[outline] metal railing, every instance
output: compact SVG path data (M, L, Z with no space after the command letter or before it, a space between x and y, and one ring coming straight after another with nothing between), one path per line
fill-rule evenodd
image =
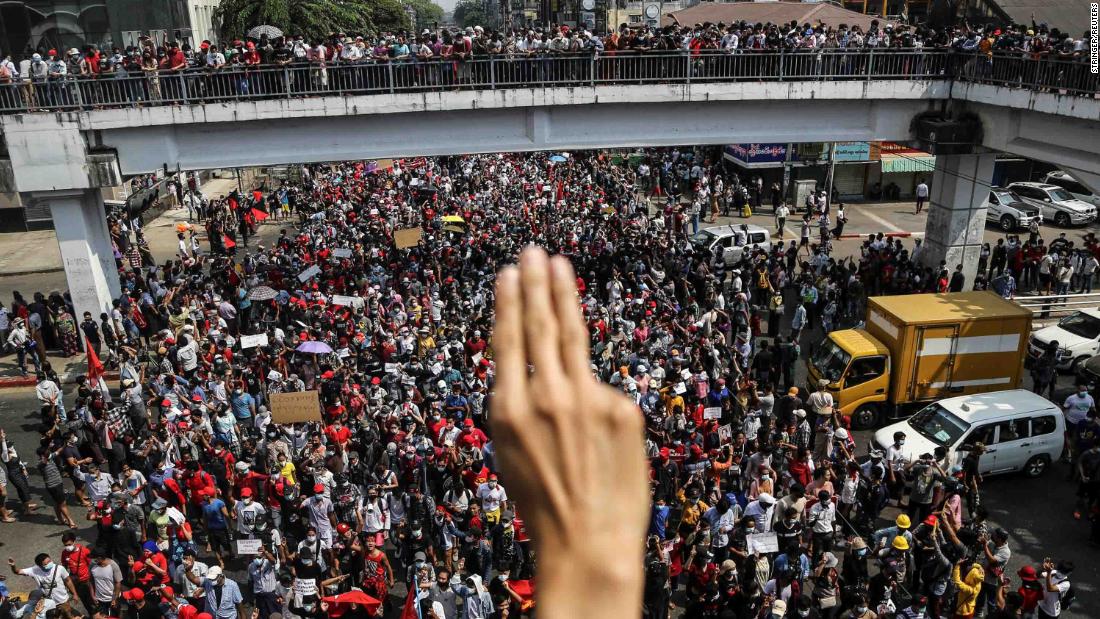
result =
M1100 308L1100 292L1091 292L1087 293L1071 293L1063 295L1052 295L1018 296L1013 299L1020 306L1033 312L1035 321L1054 322L1061 318L1081 310Z
M1098 80L1083 62L1025 58L1015 54L995 55L992 59L948 50L873 49L719 52L614 52L574 55L493 56L468 60L419 60L322 64L302 64L263 68L190 69L178 72L121 73L90 78L69 78L0 84L0 112L30 112L212 103L234 101L343 95L625 84L798 81L941 80L954 79L1078 95L1096 95Z

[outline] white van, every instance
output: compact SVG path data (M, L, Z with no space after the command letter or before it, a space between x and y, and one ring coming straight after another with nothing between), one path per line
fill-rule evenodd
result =
M894 443L893 434L904 431L906 438L902 450L908 461L918 460L922 454L932 454L937 447L947 447L949 462L959 465L974 443L981 442L987 446L987 453L980 458L979 472L984 475L1021 471L1029 477L1037 477L1059 458L1063 449L1065 425L1063 413L1057 405L1027 390L1019 389L950 398L930 404L908 419L881 429L874 434L875 447L884 451Z
M768 230L760 226L752 224L733 224L729 225L715 226L702 229L690 237L690 241L696 249L708 249L714 254L721 248L726 264L732 266L740 262L746 249L760 249L770 253L772 246L771 234Z

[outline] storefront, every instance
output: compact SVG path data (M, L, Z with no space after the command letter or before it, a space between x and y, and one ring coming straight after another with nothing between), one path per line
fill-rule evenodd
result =
M935 156L925 152L892 142L870 143L870 160L879 160L877 175L873 165L867 183L867 197L871 200L893 200L914 198L915 188L921 181L930 182L935 168Z
M833 175L833 188L842 200L856 200L864 198L866 194L866 185L870 167L874 163L871 159L871 142L837 142L832 144L832 159L835 163Z

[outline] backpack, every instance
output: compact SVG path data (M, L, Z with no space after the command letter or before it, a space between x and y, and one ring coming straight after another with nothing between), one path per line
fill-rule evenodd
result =
M1069 587L1060 597L1060 604L1062 612L1064 612L1072 606L1076 598L1076 592L1071 582Z

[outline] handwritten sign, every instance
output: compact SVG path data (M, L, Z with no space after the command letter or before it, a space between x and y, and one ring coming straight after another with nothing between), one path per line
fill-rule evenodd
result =
M258 555L261 553L262 543L262 539L236 539L236 550L238 556L253 555Z
M242 335L239 340L242 349L253 348L259 346L267 346L269 343L268 336L265 332L260 334L252 335Z
M673 388L674 394L681 395L687 392L686 386L681 382L675 384Z
M273 422L283 424L321 420L321 410L317 390L300 392L270 394L272 417Z
M732 424L726 424L718 427L717 432L719 439L721 443L726 444L732 442Z
M387 374L394 374L398 373L400 369L400 365L396 363L384 363L384 369Z
M335 248L332 252L333 257L338 258L350 258L352 255L352 250L349 248Z
M746 535L747 549L748 553L758 552L762 554L774 553L779 551L779 545L776 533L772 532L770 533L750 534Z
M421 239L422 229L417 227L415 228L408 228L396 230L394 233L395 244L398 249L403 249L417 246Z
M713 419L719 419L722 415L722 411L721 407L705 407L703 413L703 417L708 420Z
M342 295L333 295L330 302L334 305L347 307L360 308L364 307L364 298Z
M311 267L299 273L298 278L303 283L321 273L321 268L317 265L312 265Z
M294 582L293 588L296 598L300 600L312 596L316 596L318 591L317 583L316 579L310 578L297 578Z

